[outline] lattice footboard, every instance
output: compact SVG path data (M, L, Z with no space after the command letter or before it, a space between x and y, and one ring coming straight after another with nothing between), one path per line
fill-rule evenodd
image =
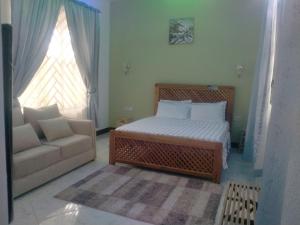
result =
M222 143L201 141L182 138L137 133L120 131L112 131L110 135L110 164L123 163L150 168L196 176L212 179L213 182L219 183L222 169Z

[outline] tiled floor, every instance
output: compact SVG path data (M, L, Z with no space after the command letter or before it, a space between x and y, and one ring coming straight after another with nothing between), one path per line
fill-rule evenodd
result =
M97 138L97 160L86 165L39 188L26 194L23 196L15 200L15 217L13 225L146 225L146 223L136 221L109 213L103 212L82 206L66 202L53 198L53 196L84 177L106 165L108 161L108 135L103 135ZM229 162L229 169L223 172L222 179L222 184L225 184L229 180L254 183L257 179L253 176L252 165L241 160L241 154L234 152L230 155Z

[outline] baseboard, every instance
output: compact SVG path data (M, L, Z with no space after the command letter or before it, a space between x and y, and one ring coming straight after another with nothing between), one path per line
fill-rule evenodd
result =
M108 133L115 128L111 127L108 127L108 128L101 129L96 131L96 136L98 136L103 134Z

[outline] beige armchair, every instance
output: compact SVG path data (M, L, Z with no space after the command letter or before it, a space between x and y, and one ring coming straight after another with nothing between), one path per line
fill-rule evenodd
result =
M94 123L88 120L68 120L68 123L74 134L70 136L50 141L40 138L39 144L32 147L16 151L14 149L13 160L13 168L14 174L13 182L14 198L66 173L95 159L96 157L96 133ZM18 122L14 122L15 126L14 129L22 129L22 126L26 126L26 117L24 122L23 115L20 115L20 110L14 110L14 119L18 120ZM22 135L24 139L26 135ZM24 145L26 141L24 140Z

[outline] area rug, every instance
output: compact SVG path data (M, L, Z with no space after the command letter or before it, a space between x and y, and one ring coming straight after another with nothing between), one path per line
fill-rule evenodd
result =
M108 166L95 172L71 186L55 196L56 198L115 214L136 220L158 225L213 225L220 201L222 190L221 185L216 184L196 178L164 173L132 167L122 166Z

